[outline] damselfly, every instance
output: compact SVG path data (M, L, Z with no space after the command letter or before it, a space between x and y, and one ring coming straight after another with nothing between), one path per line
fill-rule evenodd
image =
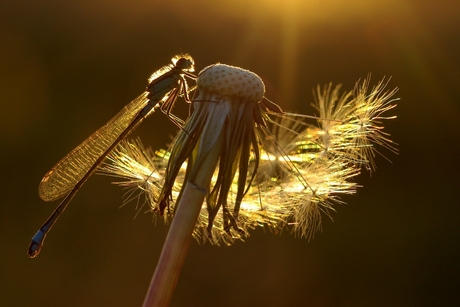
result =
M182 95L187 102L189 102L189 91L185 77L195 80L196 76L192 74L194 70L194 60L188 55L177 55L172 59L172 63L155 72L149 79L149 83L145 92L122 109L119 113L61 160L43 178L39 186L39 196L46 201L52 201L66 196L52 214L40 228L31 241L28 251L29 257L34 258L39 254L45 238L47 234L79 189L105 158L142 120L158 108L163 112L177 125L181 125L181 120L171 114L171 110L178 96Z

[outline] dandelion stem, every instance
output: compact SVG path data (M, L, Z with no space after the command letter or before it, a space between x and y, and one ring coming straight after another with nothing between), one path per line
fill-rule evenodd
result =
M205 192L197 186L189 182L185 187L181 201L182 205L179 204L165 242L163 248L161 255L144 302L143 307L151 307L168 306L181 271L199 214L205 197Z
M179 277L198 218L207 192L205 187L209 187L213 175L216 168L223 142L219 137L211 151L195 149L198 153L197 160L206 163L199 163L199 170L192 182L188 181L183 189L178 201L175 211L173 221L164 244L161 255L144 302L143 307L159 307L168 306Z

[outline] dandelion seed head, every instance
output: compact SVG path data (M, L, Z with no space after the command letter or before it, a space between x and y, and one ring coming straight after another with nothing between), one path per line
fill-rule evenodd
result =
M215 64L207 67L200 72L198 76L197 83L197 87L224 96L238 97L252 101L259 101L263 98L265 91L265 87L261 78L252 72L241 68L223 64Z
M171 146L170 151L155 152L145 149L140 142L130 143L123 142L109 157L110 162L104 172L123 179L118 185L142 190L151 205L152 211L167 215L174 216L177 208L181 208L182 191L187 181L199 186L208 192L202 205L194 233L196 239L204 243L231 245L235 240L243 240L250 235L248 230L265 226L277 233L287 226L302 237L312 238L315 232L321 230L321 216L331 217L335 203L342 203L340 195L354 194L359 186L354 180L362 168L372 169L376 144L395 152L390 136L384 132L382 121L393 118L383 115L395 106L391 97L396 92L383 90L387 82L382 81L373 88L369 88L369 79L357 85L354 91L341 93L341 86L318 88L315 106L320 113L315 125L307 121L310 117L300 114L278 112L264 103L264 83L255 73L239 68L218 63L202 70L197 80L198 90L192 102L192 112ZM211 169L212 178L205 183L199 175L205 169Z

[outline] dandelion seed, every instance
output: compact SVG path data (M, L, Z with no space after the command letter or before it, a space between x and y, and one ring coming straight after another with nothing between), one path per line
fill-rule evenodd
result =
M379 145L393 152L397 152L394 142L389 139L389 135L383 131L382 120L396 118L394 117L383 117L382 114L390 110L396 106L393 102L397 99L391 99L398 89L384 90L388 81L382 80L368 92L369 88L370 76L361 83L357 83L355 87L354 91L343 94L339 97L340 86L336 86L333 90L331 83L322 90L318 86L315 106L319 112L319 120L324 151L336 157L343 156L345 160L365 166L366 170L375 170L374 156L377 151L375 145Z
M154 152L152 149L144 147L140 139L136 139L129 141L125 140L121 141L120 146L109 154L105 163L98 169L98 174L119 178L119 181L114 183L128 190L124 196L124 203L128 203L134 200L141 203L141 197L145 196L144 201L140 204L138 213L146 203L150 209L150 204L157 202L164 179L165 167L167 163L168 152L164 151Z

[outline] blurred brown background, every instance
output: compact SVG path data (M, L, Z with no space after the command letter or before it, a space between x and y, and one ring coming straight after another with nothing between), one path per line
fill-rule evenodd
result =
M330 82L341 83L350 91L356 81L372 72L373 84L385 76L392 76L390 87L399 87L400 102L394 112L399 119L387 123L387 130L399 145L400 155L385 152L393 164L379 157L377 173L360 175L359 182L364 185L355 196L345 197L346 205L337 205L333 222L324 218L323 230L310 242L285 233L278 235L255 231L247 241L230 247L200 246L193 241L171 306L453 306L458 304L460 187L459 183L460 5L458 1L428 1L406 0L373 1L265 0L182 1L178 0L84 1L1 1L0 3L0 119L1 211L0 306L141 306L167 230L163 225L154 225L149 214L134 217L134 204L118 209L124 191L110 184L111 178L93 176L75 198L48 238L40 256L32 260L25 255L29 240L58 203L46 204L38 198L37 188L42 176L61 158L143 91L150 73L164 65L177 53L188 52L195 58L198 71L210 64L220 62L250 69L262 77L267 87L267 96L287 110L311 113L312 88ZM176 129L163 115L154 114L135 132L148 144L157 148L169 142ZM181 116L187 115L187 108L181 100L174 112Z

